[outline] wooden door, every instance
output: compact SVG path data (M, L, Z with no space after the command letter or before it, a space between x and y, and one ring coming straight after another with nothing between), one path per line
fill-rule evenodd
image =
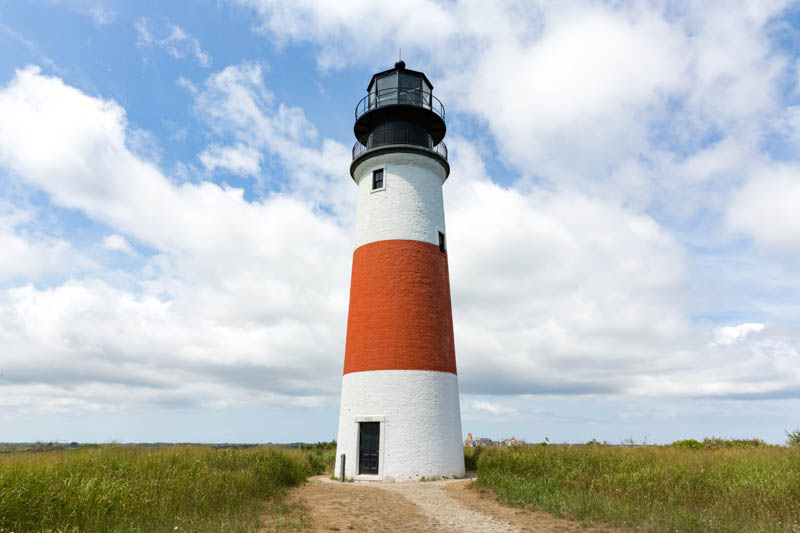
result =
M359 425L359 474L378 474L379 449L380 437L380 422L361 422Z

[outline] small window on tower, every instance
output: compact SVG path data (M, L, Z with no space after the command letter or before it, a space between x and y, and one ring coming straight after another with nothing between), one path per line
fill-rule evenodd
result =
M439 244L439 248L440 252L445 253L446 251L445 241L445 237L444 233L440 231L438 234Z
M383 169L373 170L372 185L372 190L382 189L384 186L384 173Z

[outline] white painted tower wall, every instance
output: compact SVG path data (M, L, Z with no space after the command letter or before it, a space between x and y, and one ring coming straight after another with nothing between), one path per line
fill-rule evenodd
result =
M417 480L423 477L462 477L465 472L457 375L449 372L421 370L381 370L346 373L343 377L335 474L341 476L341 455L346 454L345 478L393 481ZM356 248L368 243L392 239L416 240L438 245L438 231L445 232L442 186L447 175L441 165L429 157L414 153L388 153L368 158L356 168L354 174L358 189L356 232ZM379 475L358 475L358 422L380 422ZM384 189L372 191L372 171L384 168Z

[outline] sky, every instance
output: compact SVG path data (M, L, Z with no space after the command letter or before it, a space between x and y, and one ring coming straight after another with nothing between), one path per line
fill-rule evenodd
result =
M410 69L425 71L447 111L450 176L444 187L455 338L464 434L577 443L592 440L662 443L702 437L757 438L781 444L800 418L800 3L779 1L447 1L199 0L126 2L111 0L0 0L0 442L283 442L332 440L336 436L354 234L356 188L349 175L355 109L373 73L392 67L400 53Z

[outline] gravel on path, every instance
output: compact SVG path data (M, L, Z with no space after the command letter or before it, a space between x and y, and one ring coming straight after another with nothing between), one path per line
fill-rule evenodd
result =
M340 531L372 533L384 532L423 533L622 533L620 529L611 528L596 524L591 525L556 517L547 513L510 507L501 503L490 490L472 487L469 479L414 482L354 482L342 483L323 476L316 476L290 492L287 504L296 508L307 524L290 530L317 533ZM286 530L281 525L267 520L261 532L266 533Z
M412 503L418 506L422 513L438 526L439 531L450 531L456 533L521 533L521 529L489 515L471 510L449 495L444 489L446 485L462 480L438 480L432 481L397 483L386 483L374 484L377 488L399 494Z

